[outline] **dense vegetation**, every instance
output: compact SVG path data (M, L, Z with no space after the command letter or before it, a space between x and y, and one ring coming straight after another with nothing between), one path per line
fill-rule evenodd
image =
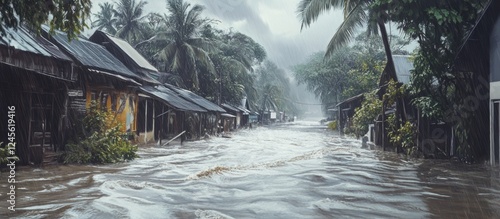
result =
M70 1L66 0L47 0L43 1L35 0L5 0L0 2L0 33L5 34L5 28L17 28L22 22L38 31L41 29L41 25L47 23L51 26L51 30L58 29L66 32L69 38L74 38L87 26L86 22L90 15L91 4L91 0L74 0Z
M479 13L484 7L486 0L446 0L430 1L410 0L404 1L382 0L356 0L352 1L338 0L329 1L313 0L302 0L298 6L299 15L302 21L302 28L310 25L317 19L319 15L333 8L343 9L345 19L329 43L325 58L335 56L336 51L342 50L347 44L353 40L353 36L359 28L366 27L369 34L380 34L383 42L387 65L386 70L391 77L396 80L395 71L391 55L395 51L390 47L389 38L384 24L389 21L395 23L406 36L418 42L419 48L414 55L414 70L409 91L412 103L416 107L422 112L423 116L433 120L447 122L454 128L457 135L459 148L457 152L464 162L473 162L488 154L485 150L485 140L480 137L487 131L488 111L487 104L483 103L473 110L468 110L470 102L466 97L475 96L475 86L483 76L468 72L457 72L453 69L455 58L461 47L463 40L475 23ZM391 118L396 124L390 128L394 142L407 145L406 141L396 140L401 138L412 139L412 135L408 134L414 125L405 120L401 102L396 99L396 118ZM399 129L401 134L395 134Z
M252 110L272 109L298 114L297 108L293 104L293 98L287 95L290 83L284 71L267 59L265 49L250 37L238 32L222 30L216 27L217 21L202 16L204 7L198 4L192 5L182 0L166 0L166 14L150 13L144 15L143 10L146 1L120 0L113 4L108 3L100 4L100 10L97 14L93 26L115 36L125 39L164 74L158 79L163 83L168 83L189 89L214 102L240 105L242 99L246 97Z
M383 48L382 41L376 36L369 36L365 33L361 33L356 38L353 46L345 46L335 50L326 58L324 58L325 52L319 52L314 54L304 63L294 66L293 70L297 81L302 84L306 84L307 88L316 94L320 99L324 107L330 108L347 98L363 93L372 91L378 88L379 79L381 74L384 69L386 61ZM409 53L402 49L408 42L396 36L391 36L391 46L395 54L405 55Z
M65 152L63 153L61 158L64 163L94 163L98 164L107 163L112 163L131 160L137 157L136 152L138 148L130 143L127 133L120 130L121 125L117 122L115 113L103 109L97 104L94 101L89 108L85 116L81 122L81 126L79 132L82 133L82 137L76 137L73 139L73 143L68 144Z

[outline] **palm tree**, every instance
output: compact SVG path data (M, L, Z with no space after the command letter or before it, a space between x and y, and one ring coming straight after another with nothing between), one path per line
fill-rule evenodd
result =
M114 16L114 12L113 5L107 2L103 4L99 4L100 10L100 12L94 15L98 18L93 22L92 21L92 26L93 28L97 27L99 30L103 30L103 29L110 34L115 35L116 31L115 25L117 20Z
M165 71L177 72L182 78L188 89L195 91L199 90L198 69L197 64L201 64L207 68L209 72L215 74L214 66L207 51L211 50L212 46L209 40L201 36L200 31L203 26L211 21L200 17L204 8L199 5L192 6L182 0L167 0L167 9L171 13L163 18L170 29L171 42L156 55L163 61L169 63L166 67Z
M333 51L345 45L353 39L355 30L360 27L367 24L368 34L378 34L378 29L380 31L387 59L386 69L385 69L390 79L397 81L397 77L389 42L387 31L385 27L385 23L388 17L386 8L372 7L375 0L302 0L299 4L298 10L302 23L302 28L307 27L318 18L318 16L324 12L334 8L339 8L343 9L344 16L344 20L328 44L325 56L326 57L333 53ZM396 102L396 111L395 115L399 118L396 121L396 126L400 127L399 119L401 119L403 124L406 120L406 116L404 112L404 101L401 96Z
M374 0L303 0L299 3L298 10L299 16L302 22L301 28L310 26L319 16L321 14L331 9L338 8L343 9L344 16L344 20L328 44L325 56L326 57L330 56L333 52L349 43L354 37L355 31L362 26L367 24L368 34L378 34L379 29L387 58L387 68L386 70L392 79L397 80L391 51L387 31L385 27L385 23L387 16L386 11L382 9L372 9L371 6Z
M141 22L144 18L143 9L146 4L146 2L142 0L137 3L135 0L119 0L116 4L117 8L113 11L117 19L116 23L118 28L115 35L126 40L130 43L135 44L138 40L142 39L141 26Z

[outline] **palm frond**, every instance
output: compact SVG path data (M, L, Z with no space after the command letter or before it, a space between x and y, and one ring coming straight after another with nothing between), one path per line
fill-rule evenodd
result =
M353 9L348 15L330 41L327 47L327 50L324 57L328 57L333 54L334 51L345 46L352 40L356 30L363 25L366 21L367 17L366 13L361 4L357 4Z
M316 21L321 14L328 11L333 8L338 8L343 6L345 0L302 0L299 4L298 11L297 9L298 16L301 22L301 30L306 27L310 26L314 21Z

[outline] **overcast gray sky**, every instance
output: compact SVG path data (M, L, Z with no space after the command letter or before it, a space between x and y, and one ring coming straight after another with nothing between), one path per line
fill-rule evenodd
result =
M324 51L329 41L342 21L342 16L341 11L333 11L324 15L310 27L306 28L301 31L300 24L296 11L299 0L185 0L193 4L199 4L205 6L204 15L220 21L219 28L227 30L232 27L233 29L249 36L265 47L268 54L268 58L276 63L281 67L286 69L293 65L297 64L304 60L312 53L323 50ZM145 12L150 12L167 13L165 0L146 0ZM97 13L99 9L98 4L110 1L100 0L94 0L92 12Z

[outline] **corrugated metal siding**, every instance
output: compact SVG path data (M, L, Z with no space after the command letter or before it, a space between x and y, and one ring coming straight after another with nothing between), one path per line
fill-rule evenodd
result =
M226 112L224 109L204 98L188 90L182 89L169 84L165 84L165 86L179 94L182 97L189 100L202 107L208 110L208 111L217 112Z

